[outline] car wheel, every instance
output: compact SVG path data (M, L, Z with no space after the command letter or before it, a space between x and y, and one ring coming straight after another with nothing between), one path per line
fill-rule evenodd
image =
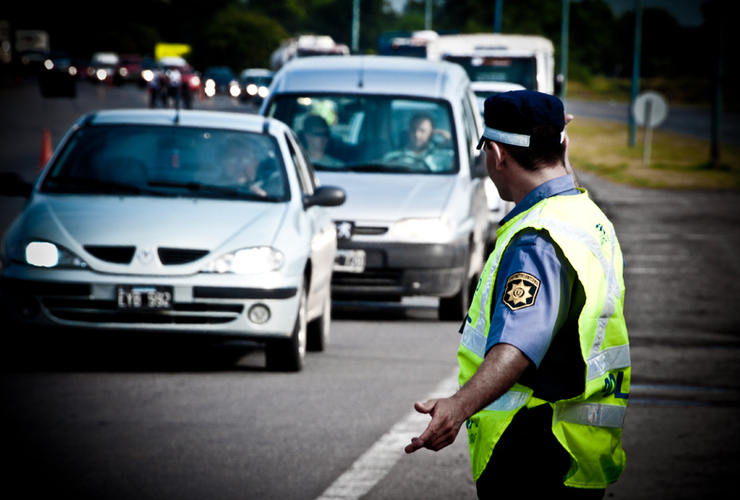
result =
M447 298L440 298L438 310L438 318L442 321L459 321L465 318L467 314L477 282L475 276L468 278L469 270L469 255L466 259L466 265L463 272L463 280L459 292L454 296Z
M307 340L307 350L312 351L324 351L328 345L330 336L331 308L331 295L327 293L321 316L313 321L308 325Z
M274 340L270 341L266 346L266 365L268 370L273 371L282 371L293 372L300 371L303 367L306 349L307 332L306 311L307 304L305 284L301 292L296 320L293 332L290 338Z

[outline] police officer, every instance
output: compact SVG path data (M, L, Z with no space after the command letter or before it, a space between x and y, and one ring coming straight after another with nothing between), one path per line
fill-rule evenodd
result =
M487 98L484 110L485 130L477 148L485 150L487 171L503 199L517 204L501 222L495 247L486 264L463 328L458 352L460 389L453 397L415 403L416 411L433 416L426 430L406 447L407 454L424 447L437 451L452 443L464 423L467 429L473 475L479 498L540 498L557 492L565 498L603 498L606 486L616 481L626 466L621 437L630 379L629 345L623 313L624 286L622 253L612 225L582 188L576 188L568 160L564 108L556 97L532 91L514 91Z

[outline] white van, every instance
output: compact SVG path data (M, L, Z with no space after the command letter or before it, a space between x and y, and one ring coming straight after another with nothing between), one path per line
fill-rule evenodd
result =
M322 183L341 186L347 194L346 204L331 211L338 228L338 253L332 284L334 300L373 299L394 300L413 295L440 297L439 318L455 320L464 318L485 259L485 248L495 230L490 229L484 181L487 177L483 154L475 148L483 128L467 73L457 64L402 57L352 56L294 59L277 72L260 113L284 121L298 133ZM412 143L411 124L423 124L432 137L424 149Z

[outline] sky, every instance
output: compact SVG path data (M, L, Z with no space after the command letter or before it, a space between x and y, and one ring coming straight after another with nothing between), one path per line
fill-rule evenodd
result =
M700 5L707 0L642 0L643 8L648 7L657 7L666 9L675 17L680 25L689 26L697 26L703 24L703 19ZM634 9L634 0L605 0L612 8L616 16L620 16L623 12ZM397 11L401 11L408 0L388 0ZM507 0L504 0L504 13ZM493 2L496 0L488 0L487 1ZM579 0L571 0L576 2Z

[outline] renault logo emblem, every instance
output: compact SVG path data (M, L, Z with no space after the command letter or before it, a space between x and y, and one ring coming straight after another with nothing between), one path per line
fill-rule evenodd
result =
M152 262L154 253L150 247L145 247L140 249L137 255L137 257L143 265L147 265Z

